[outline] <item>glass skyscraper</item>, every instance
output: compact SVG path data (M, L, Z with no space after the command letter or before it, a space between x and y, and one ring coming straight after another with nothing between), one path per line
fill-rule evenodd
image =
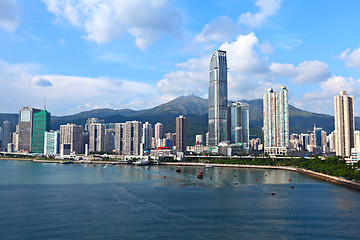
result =
M249 104L238 102L236 102L229 106L230 110L231 128L231 143L241 144L244 148L248 148L249 146Z
M228 121L227 117L228 113L227 73L227 66L226 51L218 50L212 54L210 61L210 75L209 98L208 123L209 140L208 142L210 146L216 146L222 141L229 141L228 130Z
M31 152L36 153L44 153L44 145L45 131L49 131L50 129L50 113L45 110L41 110L40 112L34 113L33 114L32 128L31 147Z

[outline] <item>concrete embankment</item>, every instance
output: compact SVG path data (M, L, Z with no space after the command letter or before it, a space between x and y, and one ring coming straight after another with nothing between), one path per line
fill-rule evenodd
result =
M305 174L311 176L330 182L346 187L359 191L360 191L360 183L340 178L341 177L333 176L329 175L312 171L310 170L287 166L275 166L259 165L255 165L221 164L213 164L197 163L181 162L179 163L162 163L160 164L168 165L191 166L205 167L206 165L210 165L216 167L220 167L243 168L248 168L267 169L282 170L293 171Z

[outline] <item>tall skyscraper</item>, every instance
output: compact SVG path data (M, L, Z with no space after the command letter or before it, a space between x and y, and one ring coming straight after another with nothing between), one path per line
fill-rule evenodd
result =
M322 128L317 128L314 124L314 132L313 130L314 136L314 146L317 147L321 147L322 145Z
M55 155L60 153L60 131L56 131L50 130L52 131L46 131L44 135L45 136L44 141L44 154L49 155Z
M71 153L75 152L77 154L82 153L83 148L82 147L83 128L84 127L73 124L69 124L65 125L61 125L60 128L60 151L62 150L61 148L64 148L64 145L70 145L70 151Z
M41 111L33 113L32 129L31 144L31 152L36 153L44 153L44 144L45 132L50 130L50 114L49 112L45 110L41 110Z
M116 153L121 155L125 154L124 143L125 145L125 123L116 123L115 126L115 151Z
M182 116L177 117L176 120L176 150L179 151L186 151L186 117Z
M2 138L3 150L6 151L7 149L8 143L11 143L11 138L12 138L10 130L10 122L6 120L4 121L3 122L3 140Z
M336 155L341 156L351 156L351 148L354 148L354 132L355 128L354 113L354 109L353 96L347 95L346 91L340 91L340 95L334 96L335 132L335 141Z
M97 123L93 123L89 125L89 152L105 152L105 124Z
M226 52L221 50L216 50L212 55L210 61L210 74L209 97L208 124L209 138L209 146L216 146L222 141L229 141L228 130L228 102L227 79L227 63Z
M145 122L143 125L142 142L144 150L150 150L151 148L151 141L153 134L153 130L152 126L149 122Z
M280 92L274 92L272 88L268 89L264 94L263 99L263 106L264 128L264 151L269 154L284 155L286 154L287 148L289 145L289 126L288 103L288 90L283 85L279 91Z
M230 130L231 137L231 143L242 144L245 149L249 149L249 104L238 102L236 102L229 106L229 116L231 124L230 123L231 131Z
M124 147L124 153L127 155L141 155L141 146L140 148L142 137L142 123L138 121L127 121L125 124L125 134L124 138L125 142Z
M28 107L23 107L23 108L19 110L19 114L18 135L18 143L17 150L20 151L25 151L30 152L31 150L31 145L33 126L33 114L41 111L42 110Z

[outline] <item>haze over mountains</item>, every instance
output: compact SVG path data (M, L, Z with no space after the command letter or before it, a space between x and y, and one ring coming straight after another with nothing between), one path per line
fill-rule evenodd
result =
M93 117L104 119L105 123L110 123L123 122L131 120L137 120L143 122L147 121L154 125L155 123L160 122L164 125L164 133L169 132L175 132L175 120L177 116L182 115L187 116L187 140L189 145L194 143L196 134L206 134L208 126L207 120L208 100L192 95L179 97L173 100L150 109L141 110L137 111L129 109L122 109L118 110L110 109L96 109L82 112L72 115L57 117L59 116L51 116L51 129L58 130L60 125L70 123L81 125L85 124L87 119ZM315 123L317 127L321 127L328 133L334 130L334 117L326 114L313 113L299 109L293 106L289 105L289 111L290 133L298 133L312 131ZM263 112L262 107L263 103L262 99L257 99L253 100L239 100L250 105L250 135L262 136L263 116ZM18 114L6 114L2 113L0 116L0 121L7 120L11 122L13 132L18 121ZM355 128L360 129L360 117L355 117Z

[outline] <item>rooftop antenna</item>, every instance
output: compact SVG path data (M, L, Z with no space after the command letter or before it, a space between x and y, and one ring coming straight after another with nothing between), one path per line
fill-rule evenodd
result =
M46 110L46 98L44 96L44 110Z

